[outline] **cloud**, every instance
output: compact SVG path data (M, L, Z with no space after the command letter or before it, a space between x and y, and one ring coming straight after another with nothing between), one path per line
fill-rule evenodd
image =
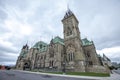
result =
M1 64L5 65L3 64L7 62L11 63L9 62L14 62L14 64L15 64L17 56L19 55L15 53L18 53L17 49L13 46L13 44L7 41L4 41L0 39L0 64Z
M87 1L89 0L86 1L74 2L74 6L76 5L77 6L76 13L78 16L79 14L78 18L80 22L80 25L79 25L81 33L83 37L87 37L86 36L91 39L94 40L94 41L96 45L97 49L100 49L108 47L116 46L116 44L120 45L119 42L120 38L118 37L120 32L119 25L120 27L120 22L119 24L120 18L119 13L120 15L119 6L120 8L120 3L119 1L115 1L109 0L111 1L106 0L106 1L101 0L97 0Z
M119 56L120 52L120 46L115 46L117 47L105 48L101 50L97 50L97 54L98 53L101 55L105 54L106 56L112 60L112 62L119 62L120 60L120 54Z

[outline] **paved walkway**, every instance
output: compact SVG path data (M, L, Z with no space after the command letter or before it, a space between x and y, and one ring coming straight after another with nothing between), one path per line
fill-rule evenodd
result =
M61 76L66 77L70 77L81 78L90 79L103 80L120 80L120 74L115 73L114 71L113 74L109 74L112 76L108 77L96 77L86 76L82 76L72 75L68 75L62 74L64 75L58 74L52 74L46 73L34 72L28 71L16 70L17 71L30 73L41 74L55 76L59 76L63 77Z

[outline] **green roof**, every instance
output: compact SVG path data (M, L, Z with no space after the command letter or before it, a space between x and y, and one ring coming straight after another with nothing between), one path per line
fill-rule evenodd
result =
M89 41L87 38L83 38L85 39L82 39L82 45L85 46L92 45L93 43L93 41Z
M52 38L53 43L59 43L63 45L64 45L64 40L58 36L56 36L53 40Z
M21 51L20 56L25 57L27 56L28 51Z
M41 52L47 51L48 45L48 44L42 41L40 41L36 43L32 48L39 48L37 49Z

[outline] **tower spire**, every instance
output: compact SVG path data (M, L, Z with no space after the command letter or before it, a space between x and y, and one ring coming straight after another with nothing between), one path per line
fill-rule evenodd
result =
M69 5L67 3L67 10L65 14L64 19L69 17L69 16L73 15L73 12L69 9Z
M67 12L69 9L69 3L67 3Z
M67 0L67 12L69 9L69 0Z
M28 39L27 42L26 44L28 44Z

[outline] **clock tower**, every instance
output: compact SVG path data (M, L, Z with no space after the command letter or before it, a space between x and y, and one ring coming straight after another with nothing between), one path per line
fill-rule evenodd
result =
M83 52L82 45L81 37L80 36L80 32L78 26L79 23L77 19L73 13L69 8L65 14L64 18L62 20L63 26L64 36L64 40L66 52L66 69L73 71L80 72L85 72L85 56Z

